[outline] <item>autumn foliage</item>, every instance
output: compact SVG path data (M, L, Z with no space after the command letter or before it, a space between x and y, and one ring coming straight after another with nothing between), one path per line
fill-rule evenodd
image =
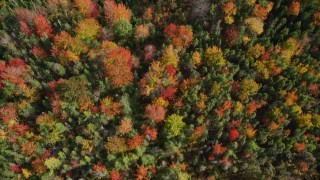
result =
M202 0L165 1L88 0L52 0L20 1L9 0L0 2L0 179L106 179L117 180L134 179L138 180L161 179L209 179L319 179L320 139L320 70L319 66L320 48L319 38L320 12L319 0L270 1L266 0L224 1Z
M225 37L226 41L227 42L229 46L233 46L238 40L239 36L239 31L238 31L234 29L232 29L228 30L230 29L226 30L224 37Z
M288 10L288 15L298 15L300 11L300 2L296 1L294 1L289 5Z
M53 31L51 26L48 22L45 16L39 13L26 9L17 9L16 12L19 18L20 27L21 31L28 35L30 35L34 33L36 33L39 37L44 38L52 37L53 33L52 31Z
M25 63L22 59L16 58L14 59L10 59L6 65L2 62L1 61L0 68L0 89L3 85L4 86L5 81L7 81L16 85L21 88L25 88L26 87L26 83L24 77L28 73L28 69Z
M268 15L267 9L261 5L260 4L256 4L253 11L254 15L255 15L261 19L262 20L266 20Z
M37 14L34 20L34 23L36 27L36 33L41 37L51 37L52 35L52 29L50 24L49 24L44 16L40 14Z
M164 107L156 105L148 105L147 107L146 105L145 113L146 117L156 122L160 122L164 120L165 119L166 109Z
M172 40L172 44L179 47L185 48L189 47L193 40L193 33L191 29L189 27L185 26L181 26L170 23L172 24L167 25L164 30L164 34L170 38Z
M226 147L221 144L217 144L213 146L212 145L213 150L213 154L216 155L221 155L225 153L227 149Z
M86 45L78 39L74 38L68 33L63 31L59 34L55 36L54 37L54 45L51 50L52 54L58 58L62 64L65 64L71 62L76 62L80 60L80 57L81 53L87 52L88 49Z
M124 5L120 3L118 4L113 0L105 0L104 5L104 11L106 20L110 25L114 25L115 23L121 21L119 20L123 20L130 21L131 19L132 14L130 10Z
M97 3L91 0L75 0L75 6L79 9L80 13L81 13L86 17L97 17L99 15L99 11Z
M126 49L122 47L119 47L115 49L110 51L105 58L104 62L103 62L106 74L111 79L112 83L115 87L121 87L130 83L133 81L133 74L131 70L132 68L131 52Z
M233 128L229 130L229 136L228 140L231 141L236 141L240 134L238 130L234 128Z

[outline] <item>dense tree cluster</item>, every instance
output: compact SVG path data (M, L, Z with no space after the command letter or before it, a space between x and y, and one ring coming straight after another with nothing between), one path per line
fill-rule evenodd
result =
M316 0L166 0L159 1L134 0L8 0L0 2L0 173L0 179L138 179L242 179L319 179L320 169L320 2Z

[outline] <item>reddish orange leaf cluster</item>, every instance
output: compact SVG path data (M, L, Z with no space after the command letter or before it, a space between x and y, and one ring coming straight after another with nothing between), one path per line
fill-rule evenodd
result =
M14 59L10 59L6 65L5 64L4 62L0 61L0 88L2 87L4 82L2 81L9 81L9 82L14 84L21 88L26 88L27 85L26 84L24 77L28 72L28 69L25 63L22 59L16 58Z
M29 132L30 128L29 126L24 124L19 123L15 123L11 126L9 126L8 131L10 132L10 136L8 138L9 142L13 143L13 144L17 143L19 137L24 136Z
M130 118L123 118L121 121L119 127L118 125L118 130L120 134L124 134L129 133L132 131L133 127L132 122Z
M107 76L111 79L113 85L118 88L126 85L132 82L133 80L133 74L131 70L132 66L131 58L132 58L130 51L122 47L119 47L115 49L110 51L107 56L104 62L103 62Z
M300 2L296 1L293 1L289 6L288 11L288 15L298 15L300 11Z
M21 144L21 150L22 154L29 155L31 155L34 151L36 147L36 145L34 141L27 141Z
M20 29L23 33L30 35L33 34L33 31L30 25L31 24L33 24L33 20L35 16L35 13L33 11L26 9L17 9L16 12L19 19Z
M34 20L34 21L36 28L36 33L41 37L50 37L54 34L52 34L52 29L50 24L49 24L44 16L40 14L37 14Z
M93 171L98 172L102 172L103 173L107 172L107 169L101 162L97 162L99 163L94 164L93 169Z
M137 40L145 39L146 38L150 35L149 28L147 25L144 25L142 24L138 26L137 27L135 31L134 35Z
M104 5L104 11L106 20L110 25L114 25L117 22L121 20L125 20L130 21L132 15L130 10L124 5L120 3L121 4L117 4L114 0L105 0Z
M135 175L136 176L136 180L143 180L147 178L148 179L147 177L148 173L148 167L140 166L138 166L137 171Z
M264 101L259 102L255 101L251 101L249 104L249 106L247 110L248 115L249 114L253 114L252 113L256 112L256 110L260 108L265 104L267 103Z
M145 135L150 137L151 140L156 140L157 139L157 135L158 131L157 133L157 128L151 126L147 126L146 128L145 126L145 132L144 133Z
M31 49L33 50L31 51L33 55L39 58L40 59L46 59L44 58L48 57L48 55L46 51L42 48L39 46L35 46Z
M8 124L11 120L15 120L18 116L17 111L17 107L12 103L8 103L6 106L0 107L0 119L4 124Z
M301 163L300 161L299 168L300 170L305 173L309 171L309 166L307 162L306 161L302 161Z
M64 31L59 34L55 36L54 37L54 44L52 47L51 51L53 55L58 57L62 64L64 64L71 61L76 62L80 60L80 54L88 51L88 49L84 43L78 39L77 38L73 38L70 34Z
M91 0L75 0L75 6L79 9L80 13L81 13L86 17L97 17L99 15L99 11L97 3L96 3Z
M220 143L218 144L217 144L213 146L212 145L213 150L213 154L216 155L221 155L225 153L227 149L228 148L224 146Z
M123 178L120 172L114 169L113 169L110 174L110 176L111 180L122 180Z
M258 17L262 20L268 19L267 18L268 14L267 9L259 4L256 4L253 11L254 15Z
M318 85L319 84L313 83L315 84L311 84L309 88L309 92L312 94L316 95L320 93L320 89Z
M20 26L20 30L24 33L28 35L34 34L33 33L33 32L28 25L28 24L23 21L21 21L19 22Z
M177 88L172 87L168 87L166 88L165 88L162 90L161 97L165 99L170 100L174 99L175 93L177 92Z
M237 140L237 138L238 138L240 134L238 130L234 128L233 128L229 130L229 139L227 139L231 142Z
M224 13L228 16L233 15L235 15L237 11L236 5L232 2L230 1L231 2L227 2L225 6L223 8Z
M185 26L178 26L172 23L167 26L166 27L164 30L165 35L171 38L173 46L174 45L180 47L186 48L190 46L193 40L193 33L191 29L189 27Z
M193 133L195 136L201 136L204 131L206 128L206 126L205 125L201 125L201 126L196 127Z
M37 35L41 37L52 37L52 28L45 17L41 14L34 12L30 10L24 9L17 9L16 12L19 18L20 28L20 30L26 34L30 35L36 32Z
M289 92L287 96L286 103L289 105L293 105L299 98L297 94L295 93L297 92L292 91L290 92Z
M146 136L142 135L136 135L131 139L129 139L127 143L130 150L136 149L138 147L144 144L144 137Z
M215 111L219 117L223 116L224 115L224 111L225 111L231 108L232 104L232 101L225 101L223 105L217 109Z
M59 115L61 112L61 101L59 95L56 91L55 88L60 85L64 82L64 79L59 79L58 81L54 81L47 83L49 84L48 95L50 96L48 96L51 102L51 106L53 110L53 113L57 115Z
M230 47L234 45L237 41L239 37L239 31L234 29L228 29L227 31L226 29L224 36L226 41Z
M143 17L143 18L147 20L151 20L153 16L153 10L149 7L150 8L146 8L148 9L144 12Z
M44 163L45 159L43 157L39 157L37 158L34 160L33 160L31 164L33 169L38 173L44 173L46 170L47 169Z
M158 123L164 120L165 119L166 109L164 107L157 105L151 104L150 106L150 104L146 106L145 111L145 116L151 120L156 122Z
M123 105L119 102L116 102L111 99L113 98L107 97L105 98L101 101L100 110L102 112L108 116L112 117L121 113L122 112L121 109Z
M296 152L303 152L305 149L305 143L297 143L296 142L295 147Z

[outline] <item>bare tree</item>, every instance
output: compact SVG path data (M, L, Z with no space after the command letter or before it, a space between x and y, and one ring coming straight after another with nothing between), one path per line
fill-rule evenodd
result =
M190 15L189 13L190 20L194 21L195 22L202 22L204 23L209 21L210 19L210 10L211 4L210 0L190 0L188 6L189 4L190 10Z

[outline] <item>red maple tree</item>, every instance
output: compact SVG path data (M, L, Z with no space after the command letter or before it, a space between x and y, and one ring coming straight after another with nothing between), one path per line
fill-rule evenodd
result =
M52 37L53 33L52 35L52 29L51 25L50 25L45 17L41 14L37 14L35 18L34 19L34 23L36 27L36 31L37 35L39 35L41 37Z

